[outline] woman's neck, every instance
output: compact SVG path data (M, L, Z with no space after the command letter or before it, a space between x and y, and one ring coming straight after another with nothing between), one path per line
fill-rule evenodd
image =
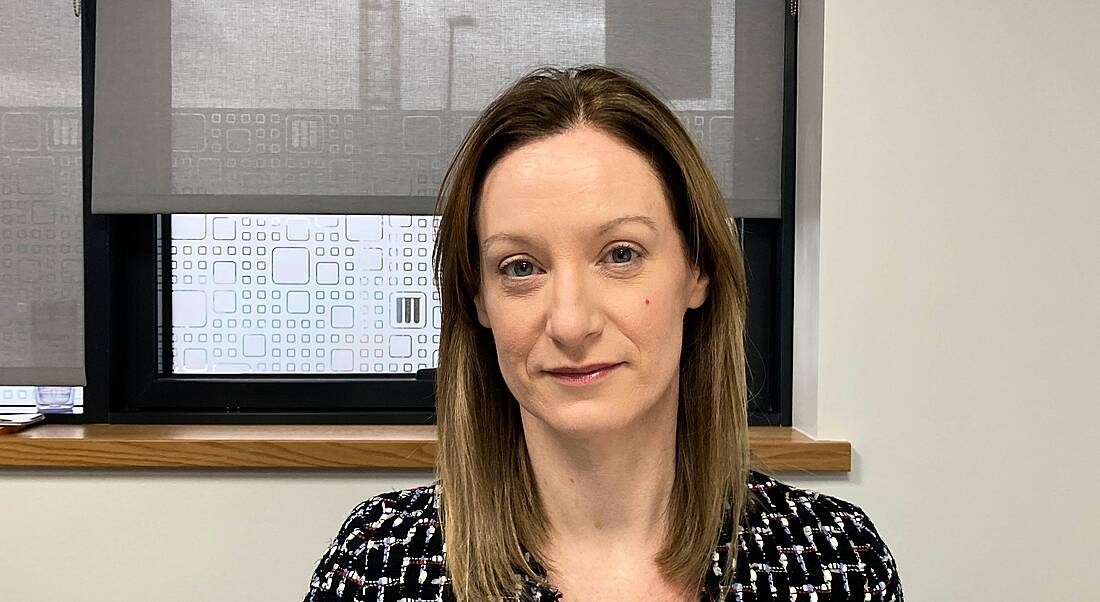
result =
M549 528L551 549L596 549L613 557L619 551L636 556L639 550L656 550L663 542L666 508L674 479L678 390L673 387L651 411L617 430L565 435L525 410L521 412L528 453Z

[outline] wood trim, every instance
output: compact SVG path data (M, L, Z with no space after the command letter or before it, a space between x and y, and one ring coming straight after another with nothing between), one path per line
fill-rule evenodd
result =
M366 426L362 425L45 425L36 425L16 433L0 435L0 467L137 467L204 468L432 468L437 448L435 425ZM851 444L845 441L816 440L790 427L749 427L754 465L766 471L849 471L851 466Z
M849 441L815 439L794 428L788 427L749 427L750 450L753 466L768 472L811 471L834 472L849 472L851 468L851 445Z

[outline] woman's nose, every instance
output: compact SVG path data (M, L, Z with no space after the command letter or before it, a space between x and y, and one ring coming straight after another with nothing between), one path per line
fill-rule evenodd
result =
M554 340L565 347L575 347L583 344L602 329L602 318L600 314L600 302L597 293L581 274L580 270L568 269L559 269L551 279L550 302L546 324L546 333Z

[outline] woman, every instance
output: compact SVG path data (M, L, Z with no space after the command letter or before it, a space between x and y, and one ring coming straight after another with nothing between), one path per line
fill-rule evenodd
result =
M599 67L564 70L541 68L518 81L492 103L473 124L444 178L434 263L443 312L437 385L438 479L434 485L380 495L354 508L316 570L306 601L339 600L819 600L903 600L895 561L864 512L842 500L791 487L749 469L744 348L745 276L738 244L717 184L678 118L652 93L623 72Z

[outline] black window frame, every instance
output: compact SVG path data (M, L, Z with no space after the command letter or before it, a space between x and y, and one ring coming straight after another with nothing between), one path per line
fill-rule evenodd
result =
M434 424L434 370L420 371L417 376L275 375L178 375L163 373L161 366L171 366L166 327L170 329L170 304L159 307L160 298L171 298L157 288L169 266L170 218L154 215L95 214L91 212L91 180L95 53L95 0L84 0L82 10L84 236L87 378L83 414L49 416L51 421L63 423L314 424ZM789 426L792 422L793 310L795 205L794 180L797 19L796 1L788 0L785 5L783 110L780 218L738 218L750 289L747 352L749 359L750 426Z

